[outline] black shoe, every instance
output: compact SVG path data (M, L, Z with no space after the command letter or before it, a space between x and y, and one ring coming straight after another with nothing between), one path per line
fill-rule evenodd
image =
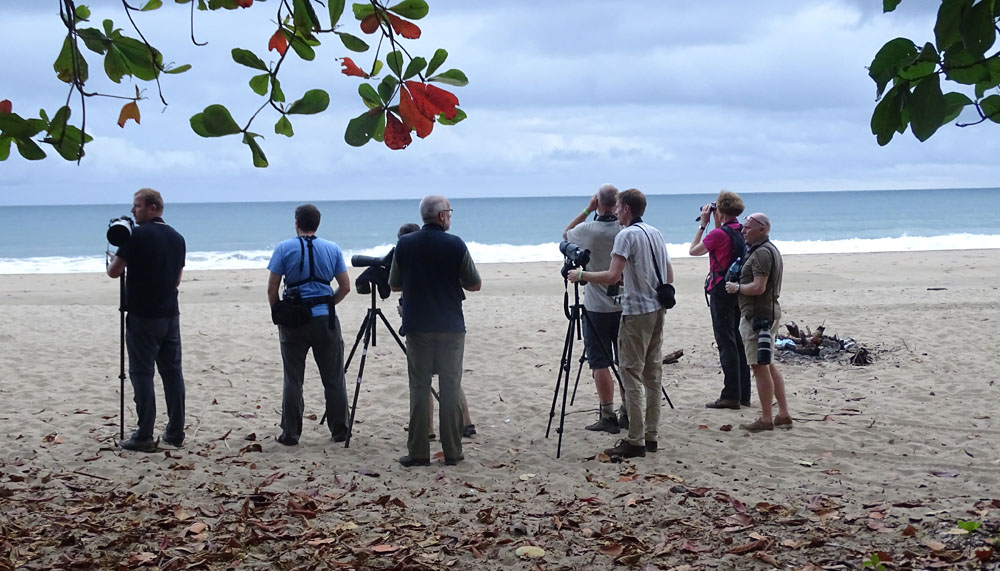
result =
M653 453L657 452L658 448L657 441L645 440L645 447L647 452Z
M347 433L342 433L344 434L339 434L331 435L331 440L336 443L346 442L347 438Z
M614 417L601 417L598 421L593 424L585 426L585 429L589 431L603 431L612 434L618 434L620 430L617 419Z
M706 404L706 408L715 409L726 409L739 410L741 405L739 401L734 399L720 399L710 402Z
M152 453L157 451L158 446L158 442L151 439L147 440L140 440L133 436L126 440L120 441L118 443L119 448L125 450Z
M160 443L170 448L181 448L183 444L183 439L175 440L168 438L166 434L162 434L160 438Z
M646 456L646 447L641 445L633 445L622 439L615 447L603 450L610 457L619 457L623 458L642 457Z
M747 408L751 406L751 402L750 398L745 400L741 400L740 403L741 407L747 407Z
M618 424L619 428L627 430L629 427L629 422L628 415L626 409L623 407L619 409L617 419Z
M407 455L399 458L398 461L401 465L408 468L415 466L429 466L430 464L429 459L418 459Z
M298 445L298 439L294 439L286 436L283 433L274 439L279 443L286 446L294 446Z
M446 466L454 466L464 460L464 456L460 456L456 458L445 458L444 462Z
M477 434L476 428L474 424L469 424L464 426L463 431L463 437L470 438L476 434Z

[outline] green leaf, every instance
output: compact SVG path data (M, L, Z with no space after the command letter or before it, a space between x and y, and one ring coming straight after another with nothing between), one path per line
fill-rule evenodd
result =
M293 35L285 29L285 34L292 48L300 58L306 61L312 61L315 57L315 52L311 46L302 38L297 35Z
M105 43L107 39L97 28L84 28L77 31L79 38L83 40L87 48L92 51L99 54L104 54L106 50Z
M18 138L29 138L34 136L47 128L49 122L45 120L31 119L27 120L14 113L8 113L6 114L0 114L0 132L17 139Z
M443 114L439 114L437 117L438 124L443 125L454 125L458 123L467 118L467 114L461 108L456 108L456 115L450 120L446 118Z
M378 87L378 92L383 104L388 105L391 101L398 85L398 82L396 78L392 76L386 76L381 82Z
M0 161L6 161L10 154L10 149L12 138L8 136L0 136Z
M908 82L903 82L890 89L875 108L871 120L871 131L875 135L880 146L885 146L892 138L901 125L901 86L907 86ZM908 86L902 88L908 91Z
M183 73L191 69L191 64L185 64L175 67L165 68L163 71L168 74L178 74Z
M240 133L242 131L225 106L218 104L213 104L205 108L203 112L197 114L191 117L190 122L192 129L199 135L203 137L216 137Z
M407 66L402 79L408 79L418 74L426 67L427 63L425 59L421 57L416 57L411 59L410 63Z
M898 71L898 77L906 80L913 81L921 79L935 73L936 64L930 62L921 62L908 66Z
M306 92L302 98L292 103L285 112L292 114L315 114L326 110L330 102L330 98L326 91L319 89L313 89Z
M162 0L149 0L141 9L141 11L150 11L158 9L162 6Z
M985 116L991 121L995 123L1000 123L1000 95L991 95L979 102L980 108L984 116Z
M980 522L973 521L969 521L957 520L957 526L962 529L971 533L977 530L981 526Z
M378 142L384 142L384 134L386 123L386 115L383 113L378 113L378 121L374 132L372 138Z
M397 50L391 52L386 55L386 63L390 69L396 76L400 76L402 73L403 57L401 52Z
M448 56L448 52L443 49L437 49L434 54L427 68L426 73L428 75L434 74L440 66L444 63Z
M114 27L113 21L109 19L105 19L102 23L104 30L105 36L112 36L114 31L113 25Z
M75 10L75 17L77 21L85 21L89 19L91 15L91 12L88 6L84 5L78 5Z
M450 69L442 73L429 78L428 81L434 81L454 86L464 86L468 84L468 80L465 74L461 71L457 69Z
M956 44L962 41L960 29L963 13L971 4L973 0L942 0L937 16L936 23L934 28L936 45L939 52L947 51Z
M262 96L267 94L269 81L271 76L267 73L254 76L249 80L249 86L257 94Z
M52 123L52 129L44 141L51 144L64 159L72 161L79 160L84 155L83 148L84 137L88 143L93 138L88 135L86 137L78 127L68 124L69 108L65 107L58 111Z
M251 51L239 48L234 48L232 51L232 57L235 62L242 65L265 72L269 71L265 63Z
M279 119L275 125L274 130L276 134L280 134L291 138L294 134L291 122L289 120L284 114Z
M111 49L119 51L124 61L128 74L143 80L152 81L158 76L159 71L157 66L162 62L162 56L157 50L138 40L129 37L121 36L113 40Z
M328 0L328 10L330 18L330 28L332 29L336 28L345 6L345 0Z
M53 66L59 80L67 83L71 83L75 81L86 82L89 76L89 71L88 64L71 39L70 35L67 35L64 41L63 46Z
M945 118L947 105L940 86L940 76L935 74L921 80L916 86L908 102L910 111L910 122L911 130L918 140L925 141L932 136L943 123Z
M965 48L979 59L983 58L985 54L993 45L996 39L996 30L994 22L992 1L980 1L964 13L959 28Z
M978 58L969 52L964 50L953 49L945 54L942 66L948 79L962 84L973 85L991 78L990 68Z
M281 88L279 80L273 76L271 78L271 84L272 88L271 95L271 99L275 102L285 102L285 96Z
M404 0L401 2L388 8L388 10L408 19L418 20L427 15L429 8L427 4L424 0Z
M922 62L928 62L939 63L941 58L940 55L932 43L927 42L921 50L917 57L917 61Z
M946 103L946 110L944 119L942 125L947 124L953 121L959 116L966 106L973 104L972 100L964 94L956 92L950 92L944 95Z
M918 54L916 46L912 40L900 37L889 41L878 51L869 67L869 76L877 83L877 97L880 97L899 69L909 64Z
M109 79L116 83L120 83L122 78L128 71L126 64L119 51L115 49L109 49L104 59L104 65L105 73Z
M883 12L886 13L894 11L896 7L897 7L901 0L883 0Z
M261 148L255 140L260 135L248 132L244 134L243 142L248 145L252 153L253 165L258 168L265 168L268 166L268 162Z
M31 139L14 139L17 148L22 157L28 160L40 160L46 157L46 155L42 149Z
M367 110L360 115L354 118L349 122L345 132L345 140L350 146L359 147L365 145L373 136L378 127L379 117L384 115L382 111Z
M383 64L382 60L375 60L373 64L373 70L370 72L370 76L373 77L377 76L383 68Z
M356 3L352 4L352 8L355 18L359 21L363 20L367 16L375 13L375 9L369 1L365 3Z
M318 27L318 19L311 5L311 0L293 0L293 23L298 33L306 33Z
M344 46L348 49L355 52L364 52L369 49L369 45L361 39L345 32L336 32L340 38Z
M368 108L370 109L382 106L382 102L379 95L373 87L368 83L361 83L358 89L359 94Z

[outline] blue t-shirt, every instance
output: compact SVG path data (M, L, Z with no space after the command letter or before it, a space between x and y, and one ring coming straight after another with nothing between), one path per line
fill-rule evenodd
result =
M284 276L286 285L309 278L309 249L307 240L295 237L278 244L267 267L271 272ZM312 242L315 278L333 283L336 276L348 270L340 247L336 243L316 237ZM319 297L333 295L333 288L329 285L319 282L307 282L297 287L303 298ZM327 304L323 303L312 307L313 316L325 316L329 314Z

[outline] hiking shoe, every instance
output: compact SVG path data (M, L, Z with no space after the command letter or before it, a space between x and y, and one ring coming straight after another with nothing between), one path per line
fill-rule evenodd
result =
M464 426L463 431L463 437L470 438L476 434L477 434L475 424L469 424Z
M617 419L613 417L602 417L595 423L585 426L585 429L589 431L603 431L612 434L618 434L620 430Z
M740 403L741 407L747 407L747 408L751 406L751 402L750 398L745 400L741 400Z
M408 455L399 458L398 461L401 465L408 468L415 466L429 466L430 464L429 459L422 459L414 458Z
M298 439L289 437L284 434L281 434L274 439L281 444L287 446L294 446L298 445Z
M653 453L657 452L658 446L657 441L645 440L645 447L647 452Z
M707 403L705 406L710 409L725 409L740 410L741 404L738 400L732 399L720 399Z
M158 442L151 439L147 440L143 440L137 439L134 435L126 440L119 441L118 445L120 449L125 450L152 453L157 451L158 446Z
M182 447L183 443L183 439L176 440L169 438L165 433L160 436L160 443L168 448L172 448L177 449Z
M756 419L753 423L747 424L740 424L739 427L744 430L754 433L764 431L770 431L774 429L774 424L765 422L761 419Z
M610 457L619 457L623 458L642 457L646 456L646 447L643 445L633 445L624 440L620 440L615 447L603 450Z
M339 434L332 434L331 436L331 440L336 443L346 442L347 438L347 433L341 433Z
M774 417L774 426L779 427L783 429L792 429L793 421L790 416L779 416Z
M624 407L620 407L618 411L617 420L619 428L627 430L629 427L629 421L627 411Z
M464 456L460 456L456 458L445 458L444 462L446 466L454 466L464 460Z

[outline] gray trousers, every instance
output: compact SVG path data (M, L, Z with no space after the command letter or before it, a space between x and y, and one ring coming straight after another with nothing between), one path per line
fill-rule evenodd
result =
M334 315L334 328L330 327L328 316L314 316L306 325L293 328L278 326L284 376L283 385L281 427L285 438L297 441L301 435L304 410L303 386L306 357L310 347L323 384L328 428L333 437L346 436L348 429L348 408L344 370L344 348L339 319Z
M129 374L133 389L139 428L132 435L137 440L152 440L156 415L156 399L154 389L154 373L158 368L162 381L168 417L165 433L166 438L173 443L180 444L184 439L185 407L185 388L182 370L182 358L179 316L164 318L141 317L128 313L127 318L126 343L129 360Z
M406 338L410 399L410 417L407 441L408 455L415 459L430 459L430 449L428 428L430 415L429 402L431 395L431 379L434 372L438 373L440 402L439 413L439 434L445 459L461 459L463 422L460 401L461 382L463 367L465 333L424 333L408 332Z

